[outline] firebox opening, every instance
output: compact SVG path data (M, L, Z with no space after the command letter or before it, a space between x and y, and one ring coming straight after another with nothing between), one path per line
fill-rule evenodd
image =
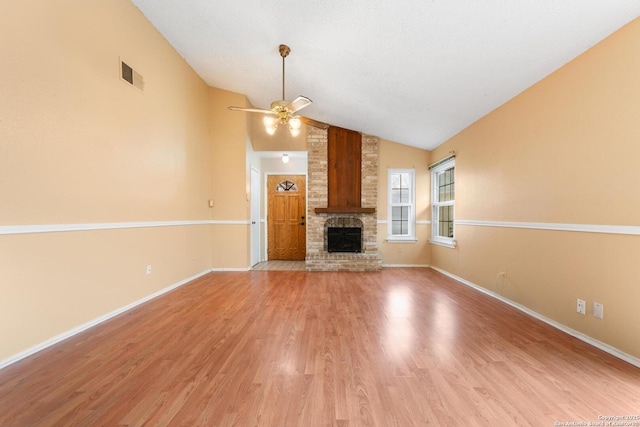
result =
M361 252L362 234L362 229L358 227L328 227L327 232L327 248L328 252L344 252L359 253Z

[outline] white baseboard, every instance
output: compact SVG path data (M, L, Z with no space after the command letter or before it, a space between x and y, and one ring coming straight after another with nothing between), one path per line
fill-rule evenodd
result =
M181 286L212 271L208 269L158 291L128 305L115 310L54 337L48 340L4 360L0 361L0 370L23 359L86 330L116 316L125 312Z
M213 268L209 271L216 272L246 272L251 270L250 266L246 268Z
M544 316L522 305L508 299L499 294L493 292L473 283L439 268L431 266L431 268L465 285L475 289L485 294L501 301L543 322L601 350L629 363L640 368L640 359L626 353L616 348L595 339Z

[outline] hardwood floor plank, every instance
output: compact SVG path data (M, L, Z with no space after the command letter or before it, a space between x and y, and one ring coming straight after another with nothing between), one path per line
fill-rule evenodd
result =
M308 273L301 271L214 272L0 371L0 426L102 425L311 426L531 425L553 425L554 421L596 421L599 414L635 414L640 406L640 370L487 296L428 269L386 269L379 273Z

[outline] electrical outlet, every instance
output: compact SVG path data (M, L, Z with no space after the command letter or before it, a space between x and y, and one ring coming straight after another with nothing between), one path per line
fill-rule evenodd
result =
M578 299L577 300L577 312L583 315L587 314L586 313L586 303L584 300Z
M152 269L151 265L147 265L146 270L146 275L151 275L152 271Z
M598 318L599 319L603 319L603 304L596 302L594 302L593 311L594 317Z

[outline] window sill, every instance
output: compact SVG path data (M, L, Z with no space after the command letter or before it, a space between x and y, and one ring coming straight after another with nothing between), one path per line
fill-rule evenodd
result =
M416 243L417 239L414 237L387 237L386 241L390 243Z
M430 240L429 238L429 243L433 244L450 248L456 248L456 241L453 239L439 239L431 238Z

